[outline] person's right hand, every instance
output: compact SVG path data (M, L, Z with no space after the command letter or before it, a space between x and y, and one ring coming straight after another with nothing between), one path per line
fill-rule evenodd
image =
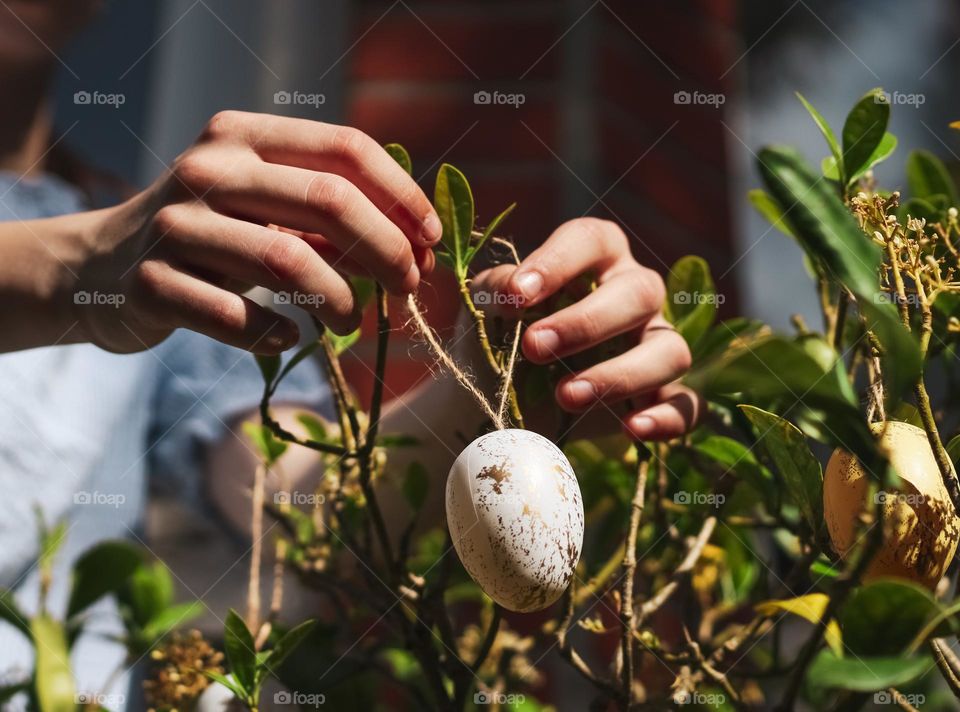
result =
M260 353L277 353L297 343L298 332L294 322L254 303L240 293L254 285L289 294L335 333L346 333L359 326L360 312L346 274L370 275L395 295L411 292L435 264L431 247L440 240L442 227L432 205L416 183L375 141L356 129L300 119L227 111L212 117L198 141L175 161L171 170L148 189L119 206L94 213L75 261L76 294L94 295L74 300L85 339L114 352L140 351L160 342L176 328L188 328L234 346Z

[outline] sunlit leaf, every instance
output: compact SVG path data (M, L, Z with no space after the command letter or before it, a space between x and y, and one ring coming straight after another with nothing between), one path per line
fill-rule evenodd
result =
M671 268L667 277L667 298L665 306L665 314L691 347L695 345L710 327L716 317L718 298L714 283L707 262L700 257L689 255L679 259Z
M823 509L822 496L823 478L820 463L812 454L801 431L786 419L752 406L742 405L741 410L755 427L758 439L777 467L790 498L800 509L812 532L817 533L823 524Z
M409 154L403 146L397 143L390 143L383 146L386 151L408 174L412 174L412 162Z
M452 257L457 275L463 278L466 274L466 256L475 219L474 199L468 182L463 173L450 164L443 163L438 172L435 189L434 204L437 211L443 228L442 243Z
M866 170L873 155L885 136L890 114L890 105L882 89L876 88L864 95L851 110L847 117L843 128L842 137L844 175L848 182L854 177Z
M816 625L820 623L823 618L829 599L827 595L822 593L813 593L790 599L766 601L756 605L757 612L763 615L774 616L779 611L790 613L801 617ZM827 625L825 635L826 642L835 655L842 658L844 645L840 627L836 620L831 620Z
M35 648L35 678L39 712L76 712L76 692L74 680L70 665L69 651L65 629L62 624L44 613L32 619L30 626Z

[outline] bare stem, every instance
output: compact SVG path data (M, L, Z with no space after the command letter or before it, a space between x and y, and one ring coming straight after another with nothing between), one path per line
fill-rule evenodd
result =
M633 702L634 652L634 633L635 627L633 607L633 587L637 562L636 557L636 545L640 519L644 506L644 496L650 461L644 447L638 443L637 448L638 464L635 491L631 506L631 512L622 565L621 599L620 606L622 668L621 673L622 697L624 701L624 709L628 709Z

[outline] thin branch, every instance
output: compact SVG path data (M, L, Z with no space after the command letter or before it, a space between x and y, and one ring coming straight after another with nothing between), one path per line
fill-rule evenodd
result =
M649 453L639 442L636 447L638 460L637 475L634 496L631 505L631 513L622 566L623 576L622 580L620 608L622 668L621 672L622 698L624 702L624 709L628 709L633 702L634 652L634 633L635 627L633 605L633 587L636 569L636 545L640 519L644 506L644 499L647 477L650 465Z

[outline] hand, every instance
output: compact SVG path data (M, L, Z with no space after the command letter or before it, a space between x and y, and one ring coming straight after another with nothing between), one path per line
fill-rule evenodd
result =
M305 120L228 111L213 116L196 144L177 158L168 174L126 203L99 213L85 230L74 293L107 295L107 304L92 297L74 301L86 338L111 351L139 351L160 342L177 327L192 329L234 346L261 353L277 353L295 344L299 336L294 322L240 295L254 284L288 294L336 333L346 333L359 326L360 312L346 274L368 274L395 295L412 291L435 264L431 248L440 238L442 228L432 205L411 177L373 140L355 129Z
M625 233L612 222L591 218L580 218L563 224L520 265L500 265L477 276L472 289L503 296L494 301L515 304L529 310L543 304L589 272L598 286L579 300L530 324L522 339L522 353L535 364L546 364L591 350L622 335L632 338L630 348L576 372L567 373L557 385L555 397L562 409L576 413L597 410L616 411L626 429L634 437L646 440L669 439L683 434L695 422L700 403L696 395L675 381L690 367L691 356L685 341L671 326L661 313L666 291L661 276L634 260ZM630 402L625 414L622 404Z

